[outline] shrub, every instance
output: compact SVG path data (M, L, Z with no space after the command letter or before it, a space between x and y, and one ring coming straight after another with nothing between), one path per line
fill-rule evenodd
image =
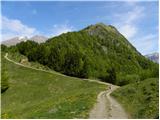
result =
M129 75L131 74L128 75L121 74L117 75L117 84L121 86L126 85L130 83L139 82L140 80L140 79L139 75L133 74Z

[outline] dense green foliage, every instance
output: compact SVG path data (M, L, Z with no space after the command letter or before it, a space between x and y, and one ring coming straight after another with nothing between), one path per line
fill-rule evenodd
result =
M8 51L8 49L6 45L1 44L1 51L6 52Z
M128 110L129 114L130 112L131 118L144 118L142 119L148 118L146 119L153 118L158 118L159 116L159 85L158 87L159 82L158 78L151 78L140 82L138 82L131 84L125 86L118 89L112 93L112 97L113 96L123 105L127 112Z
M108 26L101 24L95 24L97 25L92 25L80 31L67 33L50 39L45 43L39 44L32 41L22 42L17 45L16 48L20 53L27 56L30 61L36 61L53 69L57 71L67 75L85 78L98 78L104 81L113 83L119 85L123 85L147 78L152 77L158 77L158 64L154 63L147 59L143 56L128 42L126 38L119 33L113 26ZM12 45L12 49L16 51L13 47Z
M47 66L45 66L41 64L38 62L31 62L27 61L22 63L21 61L24 59L27 60L27 57L17 52L13 53L15 52L9 52L8 54L8 58L15 61L15 62L19 62L17 63L21 62L21 64L26 65L26 66L40 69L50 71L54 71Z
M41 71L33 70L29 68L25 68L7 61L2 57L2 68L5 67L8 71L10 77L9 81L10 85L9 89L2 95L1 106L2 115L0 116L3 118L40 118L51 118L49 119L58 118L87 118L90 110L93 106L96 101L97 95L101 91L106 90L106 85L102 85L94 82L91 82L77 78L69 77L56 74L56 72L53 74Z

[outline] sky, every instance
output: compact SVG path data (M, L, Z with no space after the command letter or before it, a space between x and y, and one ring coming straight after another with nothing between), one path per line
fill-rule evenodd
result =
M6 40L18 36L26 36L30 37L36 35L43 35L49 37L55 36L71 31L77 31L83 29L89 25L94 24L101 22L107 25L111 25L115 26L118 30L120 32L128 39L130 43L134 45L138 51L145 55L154 52L158 52L158 32L159 28L158 23L158 1L140 1L142 2L134 1L98 1L91 2L79 1L72 1L68 2L62 1L57 2L55 1L2 1L1 8L1 24L2 24L1 28L2 40Z

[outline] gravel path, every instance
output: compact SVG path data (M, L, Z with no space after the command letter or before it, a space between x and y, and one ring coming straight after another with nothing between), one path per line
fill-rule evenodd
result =
M110 96L111 93L119 87L114 85L109 85L107 90L100 93L97 98L97 102L94 107L91 111L89 115L89 118L92 119L127 119L128 117L127 113L126 113L122 107L114 98Z

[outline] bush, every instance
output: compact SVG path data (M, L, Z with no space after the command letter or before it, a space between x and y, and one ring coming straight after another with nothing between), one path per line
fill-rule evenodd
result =
M18 49L18 51L22 54L27 56L28 58L29 53L30 55L32 51L33 53L33 50L37 48L38 45L39 44L33 41L27 40L29 41L24 42L24 41L20 43L19 43L16 45Z
M7 52L8 50L7 46L3 44L1 44L1 51L3 52Z
M82 75L81 76L81 71L83 71L83 65L84 63L82 59L82 54L80 52L72 51L68 51L66 55L65 56L64 70L65 74L67 74L73 76L81 77Z
M130 83L139 82L140 80L140 79L139 75L134 74L128 75L120 74L117 76L117 80L116 84L121 86L126 85Z
M105 74L101 74L101 76L99 77L102 81L107 82L114 84L116 83L116 72L114 68L112 67L110 68L108 68L107 72Z
M147 78L159 77L159 70L158 66L153 69L141 70L140 74L139 72L140 78L142 80L143 80Z

